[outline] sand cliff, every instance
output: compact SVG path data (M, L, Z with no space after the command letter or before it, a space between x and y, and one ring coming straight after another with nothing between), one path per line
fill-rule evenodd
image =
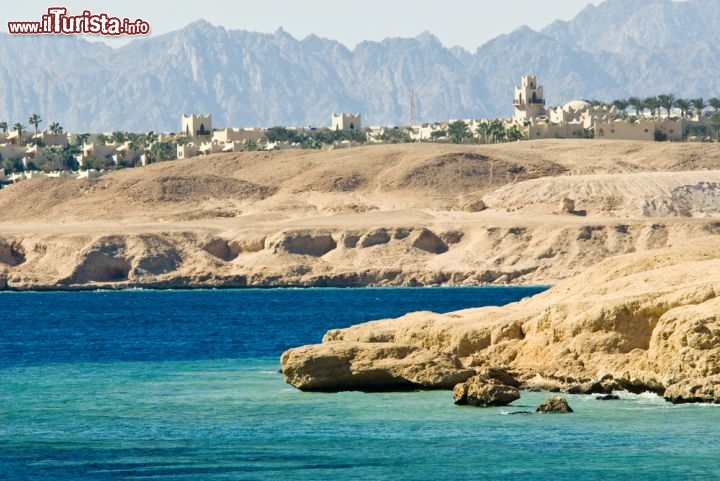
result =
M610 256L673 246L682 240L720 233L720 170L720 153L715 145L584 141L539 141L490 146L414 145L376 146L325 152L306 151L224 154L114 172L96 180L37 179L0 189L0 288L23 289L39 288L62 289L109 287L248 286L330 286L542 283L551 284L576 274ZM560 206L565 197L575 201L570 212Z

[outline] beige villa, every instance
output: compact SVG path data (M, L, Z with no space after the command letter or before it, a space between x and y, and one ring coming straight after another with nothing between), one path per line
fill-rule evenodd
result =
M525 139L558 138L579 138L588 137L624 140L666 140L679 141L683 140L684 123L682 119L665 118L661 119L627 119L619 118L616 108L603 105L595 105L583 100L573 100L562 106L546 108L543 87L537 84L536 76L522 76L521 86L516 86L513 100L514 114L509 124L517 126Z

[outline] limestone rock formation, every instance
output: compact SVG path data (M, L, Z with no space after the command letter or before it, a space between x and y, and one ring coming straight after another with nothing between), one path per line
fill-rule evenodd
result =
M539 406L537 407L536 412L545 413L574 413L573 409L569 405L567 401L564 397L558 396L552 396Z
M503 284L555 284L611 256L672 246L686 240L720 233L717 204L720 194L720 150L703 143L679 143L549 140L488 145L401 144L318 151L291 150L218 154L108 173L97 179L36 179L0 188L0 267L7 272L7 289L82 289L130 287L341 286L399 286ZM669 199L693 217L641 211L647 199ZM584 216L557 215L559 199L570 197L586 211ZM463 205L482 198L488 202L483 212L463 212Z
M276 239L269 241L274 244L274 248L276 252L285 252L290 254L305 255L315 257L321 257L337 247L337 244L329 233L304 232L290 232L280 234Z
M524 387L591 393L608 393L620 388L634 392L653 391L674 402L717 402L720 397L720 324L720 243L712 236L671 248L611 258L541 294L504 307L489 307L442 314L423 312L409 314L397 319L376 321L327 332L321 345L303 347L301 351L291 350L283 356L316 358L331 342L335 350L346 344L352 347L355 356L372 356L379 346L409 346L441 353L443 361L479 370L491 366L504 366L516 372ZM305 373L294 371L294 377L317 377L312 382L330 386L334 379L314 369ZM375 367L391 372L397 359L386 356ZM294 364L303 370L302 364L295 360ZM403 370L407 365L407 359L402 359Z
M570 213L574 212L575 208L575 203L573 199L565 197L561 202L560 205L560 211L564 213Z
M367 233L360 238L359 243L361 247L366 248L378 245L386 244L392 239L386 229L377 229Z
M440 254L448 251L448 246L434 233L427 229L423 228L413 235L411 245L416 248L433 254Z
M463 210L467 212L479 212L483 211L487 209L487 205L485 203L482 199L479 199L468 202L463 205Z
M502 406L507 405L520 398L519 390L515 387L506 385L496 379L490 378L483 375L477 375L462 383L457 384L453 390L453 396L455 404L460 405L468 405L481 407L498 406Z
M364 390L368 391L424 388L439 389L449 389L472 376L476 371L461 366L453 356L429 349L391 343L375 343L371 345L362 345L355 343L336 343L331 342L316 346L307 346L287 351L281 356L282 372L287 382L304 391L323 391Z

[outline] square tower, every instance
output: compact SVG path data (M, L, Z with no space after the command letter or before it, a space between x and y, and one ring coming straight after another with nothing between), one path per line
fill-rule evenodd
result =
M515 109L514 116L514 120L520 123L545 114L544 106L545 102L543 91L543 87L537 85L536 76L522 76L521 87L515 87L515 91L513 104Z
M181 133L188 138L192 139L200 137L209 137L212 133L212 114L202 115L197 114L187 115L183 114L181 121Z
M361 114L359 113L354 115L352 114L342 114L338 115L334 113L332 115L332 130L361 130Z

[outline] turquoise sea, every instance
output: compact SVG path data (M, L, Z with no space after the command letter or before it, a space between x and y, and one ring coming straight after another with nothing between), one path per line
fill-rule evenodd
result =
M309 394L286 385L278 371L280 353L288 347L318 341L326 329L421 309L441 312L472 306L505 303L538 292L541 288L426 288L420 289L317 289L0 293L0 480L507 480L720 479L720 406L672 405L653 395L622 394L620 401L596 401L593 396L568 396L574 415L508 415L513 411L533 410L548 393L527 393L510 407L481 409L453 405L451 392Z

